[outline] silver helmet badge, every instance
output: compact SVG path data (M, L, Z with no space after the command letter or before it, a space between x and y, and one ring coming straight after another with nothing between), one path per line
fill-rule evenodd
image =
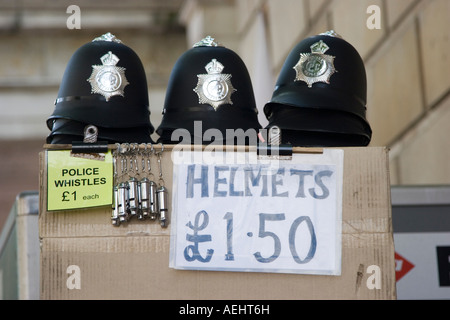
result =
M313 84L317 82L323 82L329 84L330 78L337 71L334 66L334 56L324 54L330 48L321 40L311 45L311 53L300 53L300 58L296 65L293 67L296 72L296 76L294 81L303 81L307 83L308 87L312 87Z
M205 67L207 74L197 74L198 80L197 86L193 89L197 94L199 98L199 103L211 105L216 111L221 104L233 104L231 100L231 94L237 91L233 86L230 80L232 76L231 74L223 74L222 71L224 67L220 62L213 58Z
M102 65L92 65L92 73L88 80L91 85L91 93L101 94L105 97L107 102L113 96L119 95L124 97L124 89L129 83L125 76L125 68L116 66L120 59L110 51L100 58Z

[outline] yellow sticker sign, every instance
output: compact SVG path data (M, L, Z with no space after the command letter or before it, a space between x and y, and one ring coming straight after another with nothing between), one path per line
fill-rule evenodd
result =
M111 151L106 152L103 160L97 160L71 156L71 150L47 150L47 211L94 207L112 204L113 192L113 175L112 156Z

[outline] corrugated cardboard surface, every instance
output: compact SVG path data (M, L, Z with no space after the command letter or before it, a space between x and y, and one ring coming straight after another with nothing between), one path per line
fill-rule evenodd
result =
M391 216L390 187L388 167L388 150L383 147L367 147L363 148L344 148L344 172L342 224L342 275L330 276L241 272L195 271L169 269L169 250L170 228L163 229L157 222L131 220L117 228L111 225L111 211L110 207L46 212L46 170L45 151L40 153L40 204L39 231L41 242L41 256L40 269L41 299L260 299L396 299L394 249ZM163 171L167 187L172 188L166 181L172 181L172 166L170 150L163 153ZM72 288L67 282L71 275L70 265L79 266L79 288ZM375 281L380 287L374 287Z

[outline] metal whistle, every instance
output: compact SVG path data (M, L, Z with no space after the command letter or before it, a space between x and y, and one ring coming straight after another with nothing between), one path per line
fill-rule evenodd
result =
M155 182L150 180L149 185L150 190L149 196L150 194L150 219L155 220L157 217L160 211L158 203L159 203L159 201L157 193L157 186Z
M119 217L119 192L117 186L115 186L114 189L113 193L114 197L114 201L112 209L112 212L111 221L113 225L117 226L120 224Z
M117 204L118 209L119 221L122 222L127 221L129 217L128 210L128 187L127 183L120 183L118 187L118 206Z
M167 225L167 217L168 213L167 200L167 190L164 186L160 186L157 190L158 207L159 209L160 217L160 221L161 227L166 227Z
M150 180L147 178L143 178L140 182L139 188L140 200L140 209L142 213L142 217L145 218L149 216L150 212Z
M128 196L129 210L131 217L135 216L138 214L139 204L139 198L138 181L136 178L132 177L128 180Z

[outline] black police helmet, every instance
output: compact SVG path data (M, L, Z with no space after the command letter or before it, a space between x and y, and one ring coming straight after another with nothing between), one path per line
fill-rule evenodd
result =
M208 143L213 141L217 143L246 144L256 142L256 135L261 127L257 118L257 110L251 80L246 67L242 60L235 52L216 43L213 38L208 36L183 54L176 62L170 76L165 98L162 121L156 131L160 136L159 142L166 143L186 142L184 137L173 132L177 129L182 129L190 135L190 143ZM216 129L215 134L212 130L210 138L205 132L209 129Z
M59 119L71 120L82 123L91 124L100 128L107 128L118 130L116 135L120 137L121 128L147 127L152 134L154 129L150 121L150 115L147 84L145 72L141 61L135 52L111 34L107 33L80 47L72 56L68 63L60 86L53 114L47 119L47 126L51 131L54 126L54 122ZM129 137L132 141L137 140L151 140L148 135L138 137Z
M324 33L304 39L294 47L286 59L279 76L271 99L264 107L264 113L269 121L268 128L276 125L282 129L282 139L284 143L289 142L297 146L367 146L371 139L372 132L366 117L366 97L367 87L365 67L362 59L356 49L333 31Z

